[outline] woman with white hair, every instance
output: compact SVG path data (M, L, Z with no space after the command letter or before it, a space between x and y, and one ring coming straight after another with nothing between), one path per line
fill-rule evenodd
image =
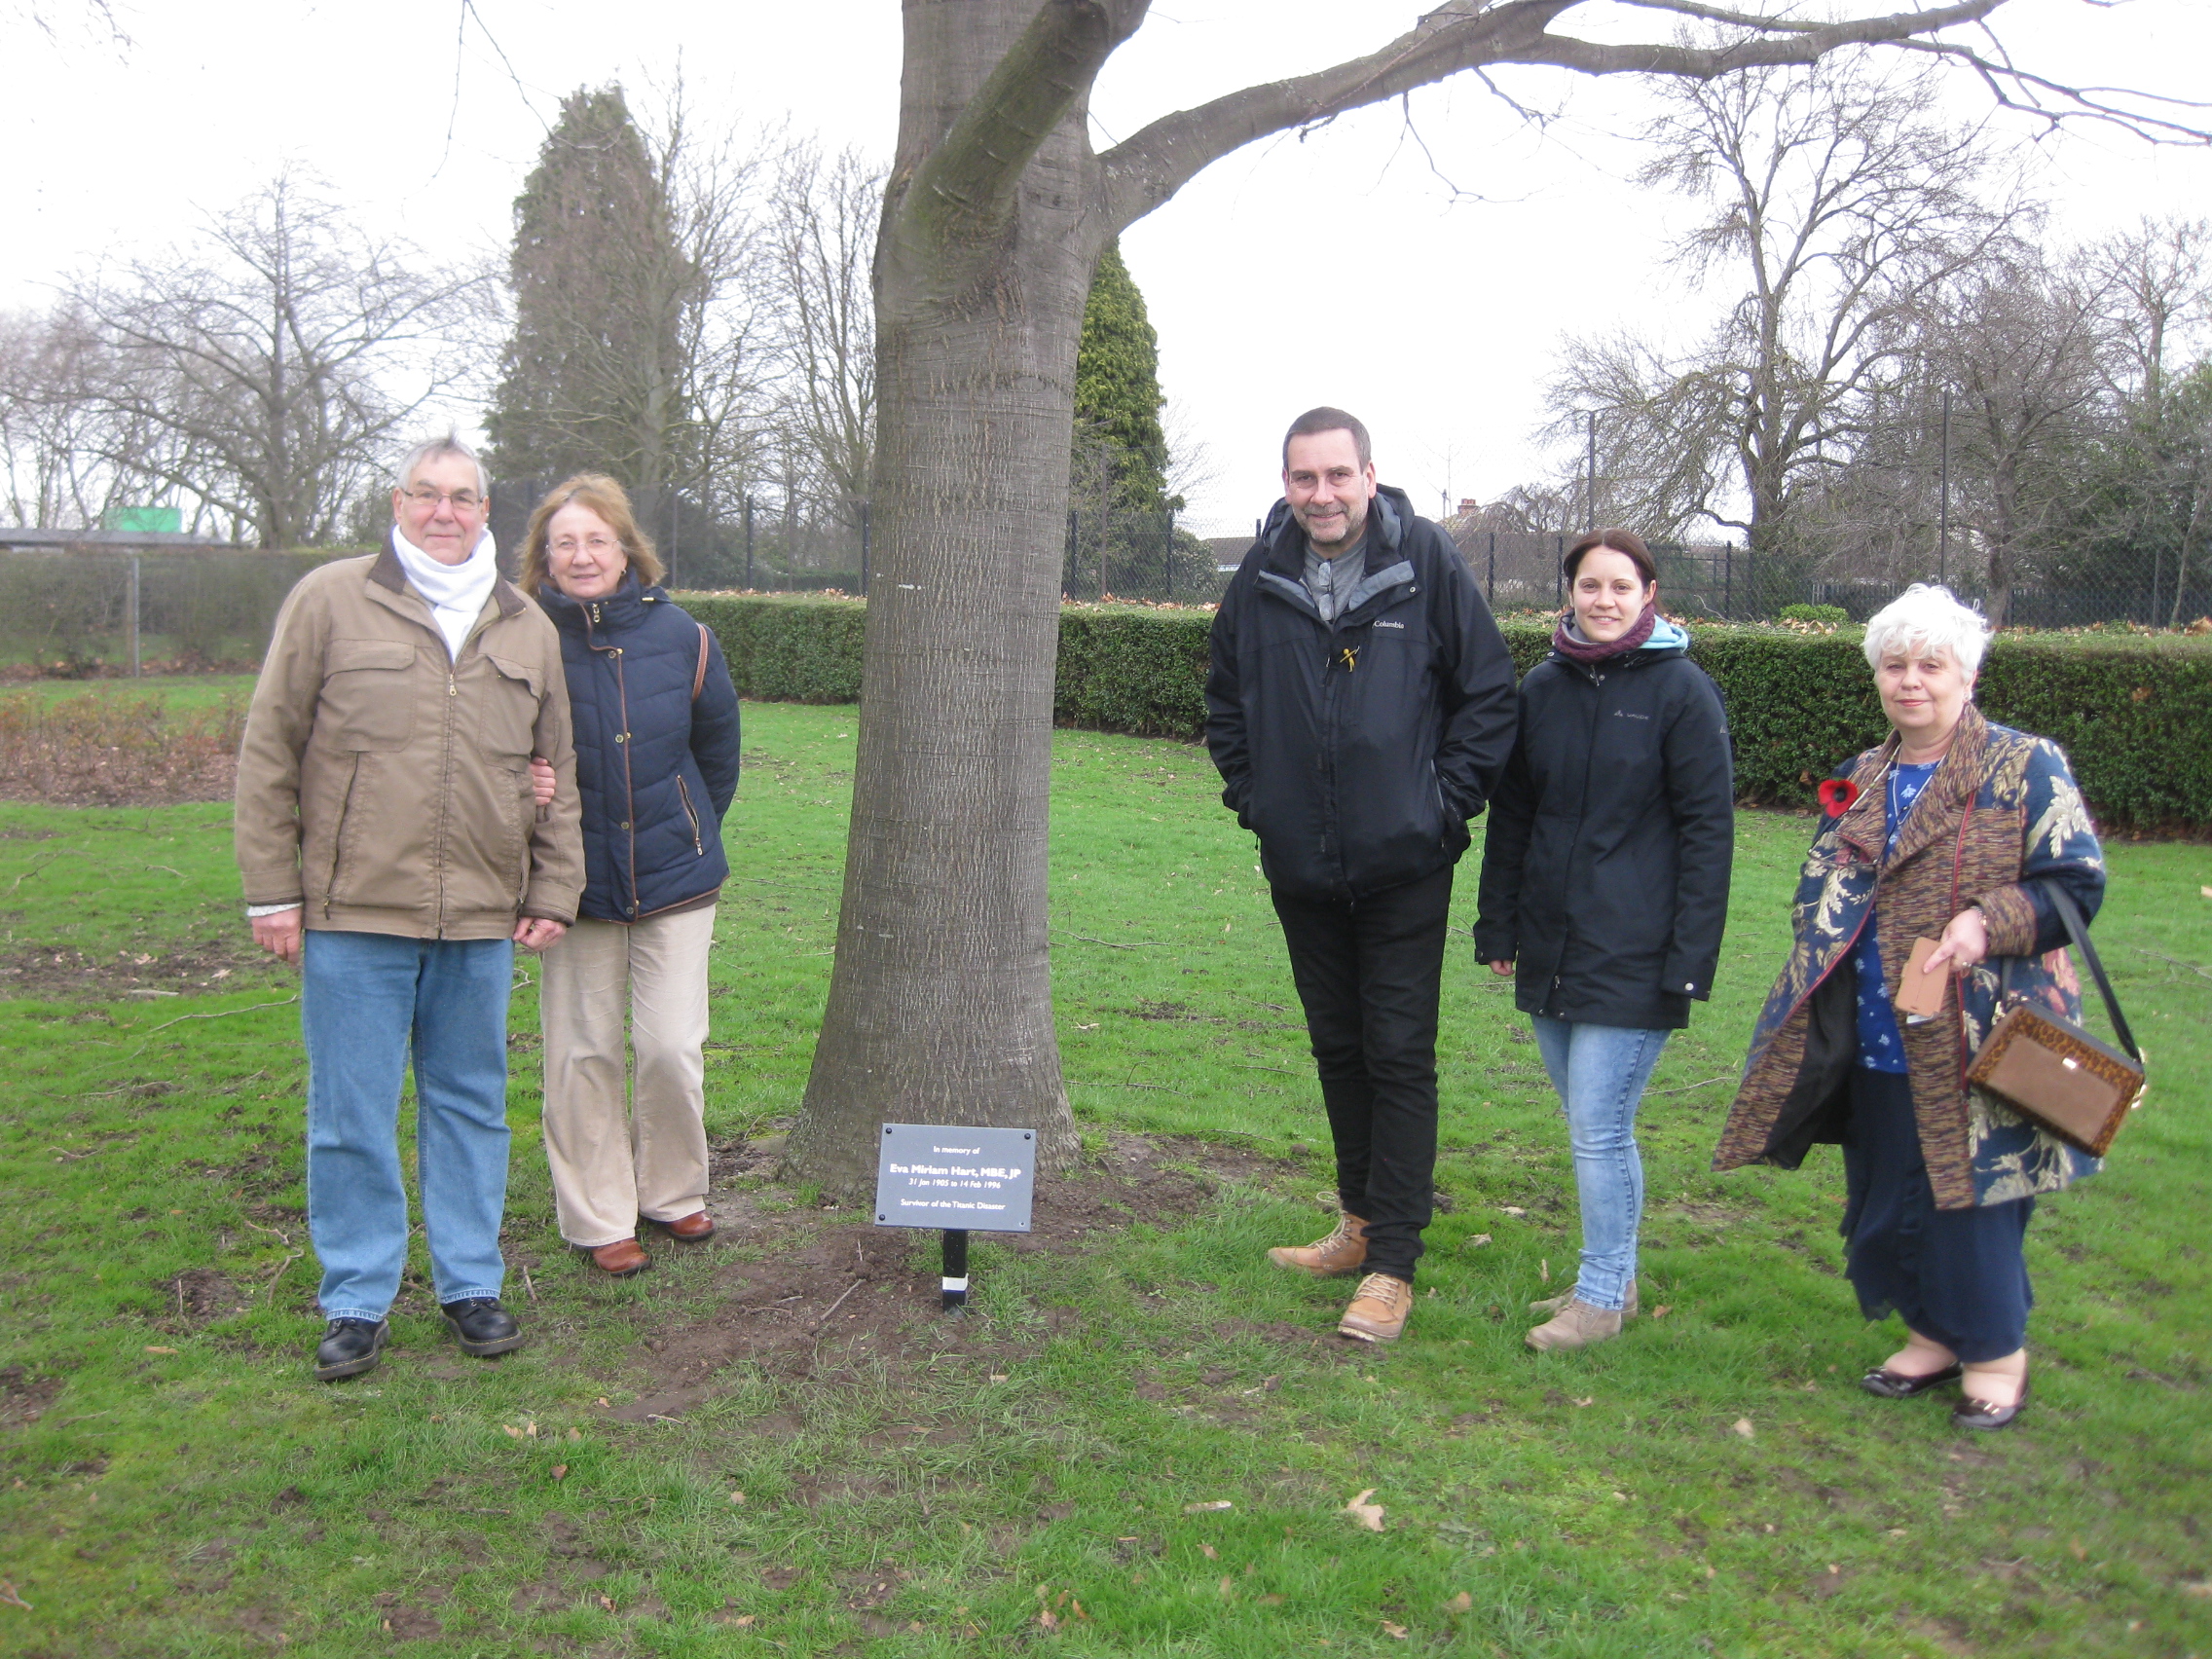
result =
M2000 1429L2016 1419L2029 1397L2024 1324L2033 1300L2021 1247L2036 1196L2061 1190L2098 1165L1964 1080L1968 1063L2009 1000L2026 999L2079 1021L2080 997L2051 888L2063 888L2085 917L2097 911L2105 883L2101 851L2064 756L2050 741L1988 722L1971 702L1987 632L1983 619L1940 587L1915 585L1868 622L1863 646L1892 733L1821 786L1823 817L1796 892L1794 945L1755 1027L1743 1082L1714 1160L1718 1170L1761 1161L1794 1169L1816 1142L1841 1143L1846 1174L1847 1272L1867 1319L1901 1315L1906 1344L1860 1380L1866 1392L1899 1401L1957 1381L1963 1393L1951 1420L1963 1429ZM1916 940L1932 940L1916 987L1903 984ZM1924 1006L1939 990L1939 1012L1905 1015L1897 1000Z

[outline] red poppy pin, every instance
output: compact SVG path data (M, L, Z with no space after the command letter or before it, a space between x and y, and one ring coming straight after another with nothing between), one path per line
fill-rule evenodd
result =
M1826 817L1832 820L1841 817L1859 799L1860 792L1855 783L1848 779L1829 779L1822 782L1817 789L1818 799Z

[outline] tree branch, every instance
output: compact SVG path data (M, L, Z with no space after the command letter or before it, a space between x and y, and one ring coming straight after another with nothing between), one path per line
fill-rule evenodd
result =
M1810 64L1829 53L1852 46L1887 45L1964 62L1980 76L2000 104L2055 122L2074 117L2119 124L2147 138L2212 142L2212 133L2177 118L2120 106L2106 88L2073 88L2019 70L2002 55L1927 38L1949 27L1985 21L2008 0L1968 0L1853 19L1811 23L1687 0L1628 0L1638 8L1747 31L1718 44L1604 43L1549 33L1549 25L1582 0L1448 0L1376 54L1302 77L1251 88L1154 122L1101 157L1108 183L1108 220L1117 232L1161 204L1205 166L1250 142L1279 131L1307 127L1464 72L1495 64L1548 65L1593 75L1635 73L1705 80L1759 66ZM2176 110L2201 107L2182 100L2145 95L2149 102Z
M1045 0L1026 29L968 101L948 131L923 162L900 209L900 240L918 237L939 249L989 245L1013 209L1021 173L1046 138L1082 97L1112 52L1141 24L1150 0Z

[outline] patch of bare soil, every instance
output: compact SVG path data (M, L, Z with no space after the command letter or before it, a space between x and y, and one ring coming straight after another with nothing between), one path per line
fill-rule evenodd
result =
M243 1311L247 1306L247 1294L226 1275L209 1269L193 1269L159 1283L171 1322L181 1321L188 1325L201 1325Z
M671 1324L668 1308L640 1307L640 1394L609 1413L624 1421L672 1420L725 1391L719 1374L741 1361L785 1377L804 1377L867 1359L922 1364L933 1354L965 1353L1013 1360L1035 1351L1051 1334L1078 1318L1073 1309L1048 1309L1039 1327L1014 1332L942 1314L934 1262L916 1263L917 1252L934 1250L937 1235L923 1231L910 1239L866 1223L833 1223L808 1233L801 1218L760 1214L748 1193L722 1190L709 1198L722 1240L775 1246L769 1260L723 1262L706 1297L713 1310L689 1322ZM1172 1226L1206 1207L1227 1180L1265 1182L1297 1174L1295 1166L1238 1149L1180 1138L1118 1135L1064 1175L1040 1177L1030 1234L992 1236L1018 1253L1075 1254L1099 1246L1138 1221ZM743 1146L720 1149L715 1182L774 1162L775 1151L752 1156ZM774 1434L775 1419L763 1418L750 1431Z
M45 700L17 696L0 699L0 798L74 806L149 806L227 799L235 793L236 755L243 727L243 703L234 703L215 710L172 716L158 696L113 697L104 694Z
M33 1378L20 1365L0 1368L0 1429L25 1426L38 1420L61 1391L61 1380L54 1377Z
M19 949L0 957L0 998L122 1000L129 997L156 1001L170 993L187 996L202 991L226 992L274 979L273 960L254 948L242 932L239 937L185 941L171 948L151 951L123 949L108 957L92 957L75 949L41 946Z

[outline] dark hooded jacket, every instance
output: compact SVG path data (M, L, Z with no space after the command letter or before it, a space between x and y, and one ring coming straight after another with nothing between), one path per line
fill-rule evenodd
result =
M712 898L729 872L719 828L733 798L739 775L740 728L738 698L718 642L657 587L642 587L632 571L613 595L580 603L548 586L537 597L559 630L575 738L577 779L582 805L585 888L578 912L584 917L626 924Z
M1690 1001L1710 998L1726 913L1733 847L1731 753L1722 702L1712 681L1686 657L1687 635L1663 619L1644 646L1587 665L1555 650L1530 673L1521 687L1518 742L1496 794L1485 841L1475 943L1481 961L1514 960L1520 1010L1563 1020L1650 1030L1686 1026Z
M1225 784L1223 801L1260 840L1265 875L1286 897L1351 900L1428 876L1456 862L1470 841L1466 822L1483 810L1512 746L1515 719L1513 663L1480 592L1454 545L1436 526L1416 516L1403 492L1383 487L1371 503L1362 554L1365 572L1333 622L1324 622L1303 583L1306 537L1284 502L1278 501L1226 591L1211 630L1205 739Z

